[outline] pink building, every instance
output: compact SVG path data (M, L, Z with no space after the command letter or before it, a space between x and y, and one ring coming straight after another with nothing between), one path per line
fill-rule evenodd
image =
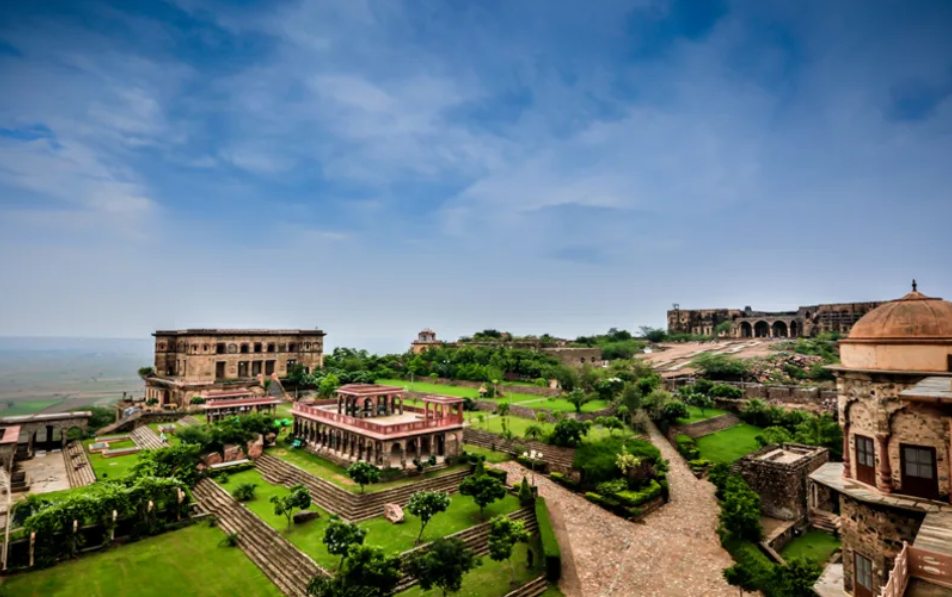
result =
M396 387L367 384L348 384L337 390L335 399L319 401L312 405L294 404L293 411L295 436L305 441L310 450L333 460L347 462L366 461L382 467L403 467L415 458L426 459L434 455L440 463L446 458L459 456L462 448L463 399L444 396L429 396L422 399L423 408L404 405L406 390Z

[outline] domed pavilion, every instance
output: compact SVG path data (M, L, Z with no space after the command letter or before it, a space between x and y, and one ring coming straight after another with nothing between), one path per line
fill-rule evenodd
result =
M842 588L836 593L817 585L816 590L823 597L835 595L878 597L890 582L891 595L912 595L899 588L924 579L923 557L941 563L942 579L926 578L951 588L934 595L952 595L952 509L950 505L952 462L952 303L920 293L914 280L912 291L869 312L854 325L848 338L840 341L841 364L833 367L837 380L839 422L843 433L843 463L828 463L810 475L810 501L813 514L837 520L842 538Z

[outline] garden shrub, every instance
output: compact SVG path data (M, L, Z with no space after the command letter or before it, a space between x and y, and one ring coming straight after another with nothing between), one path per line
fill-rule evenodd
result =
M520 455L516 459L518 463L527 468L544 474L548 469L548 464L542 460L534 460Z
M485 474L496 478L505 485L507 480L508 471L498 469L490 468L485 468Z
M628 490L616 492L614 496L617 499L623 504L630 507L637 507L662 496L662 489L659 483L652 479L645 488L637 491L628 491Z
M665 470L660 451L648 441L636 439L624 439L608 437L594 442L587 442L583 444L576 450L573 462L573 467L581 472L582 485L588 488L593 488L600 483L620 477L621 473L617 465L617 459L624 445L626 451L640 459L643 464L652 466L657 472Z
M678 435L676 438L677 451L688 460L697 460L700 456L700 452L694 439L686 435Z
M567 477L561 473L557 472L552 472L549 476L550 479L556 483L565 487L573 491L577 491L579 488L579 483Z
M605 495L613 495L628 489L627 481L623 478L619 478L613 480L600 483L596 486L596 492Z
M741 399L743 396L743 391L737 387L725 384L717 384L712 387L710 393L713 397L717 397L729 399Z
M546 577L551 582L558 582L561 572L561 557L560 548L555 536L544 498L538 497L535 502L535 511L538 524L538 531L546 569Z

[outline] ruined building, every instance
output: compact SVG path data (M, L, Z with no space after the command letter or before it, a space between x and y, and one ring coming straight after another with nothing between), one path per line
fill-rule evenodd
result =
M414 354L421 354L431 347L447 347L451 348L472 347L503 347L517 349L533 350L544 353L555 358L565 365L575 367L580 367L584 365L597 366L602 364L602 350L598 347L567 347L568 340L558 340L553 344L539 342L512 340L493 342L447 342L437 339L436 334L432 329L427 328L419 332L417 339L411 343L410 351Z
M781 312L754 311L748 306L744 310L726 309L683 310L677 305L667 312L668 333L685 333L697 335L724 336L735 338L802 337L811 337L823 332L849 333L854 324L867 313L880 306L883 302L865 302L861 303L826 304L800 307L795 311ZM729 330L718 333L717 328L727 321L730 325Z
M146 379L146 399L156 399L159 405L187 405L192 397L219 398L227 391L227 398L240 398L239 393L246 395L258 393L263 394L262 380L275 374L281 378L296 364L303 365L308 372L323 366L323 339L326 334L320 330L271 330L190 329L171 331L155 331L155 373Z
M825 464L809 476L808 493L812 515L837 520L842 536L842 564L831 564L816 590L823 597L841 596L870 597L881 595L952 596L952 575L952 506L950 502L950 461L952 417L952 303L920 294L913 285L913 291L899 300L888 302L864 316L853 327L849 338L840 341L842 365L832 366L837 378L839 420L844 436L844 462Z

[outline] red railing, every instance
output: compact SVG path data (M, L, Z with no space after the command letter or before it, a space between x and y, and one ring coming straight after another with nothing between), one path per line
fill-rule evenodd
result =
M391 425L385 425L374 422L372 418L368 419L363 419L304 405L299 403L294 405L292 411L307 416L360 429L364 429L382 435L397 435L409 432L430 429L438 429L463 424L463 415L451 415L440 418L433 418L410 422Z

